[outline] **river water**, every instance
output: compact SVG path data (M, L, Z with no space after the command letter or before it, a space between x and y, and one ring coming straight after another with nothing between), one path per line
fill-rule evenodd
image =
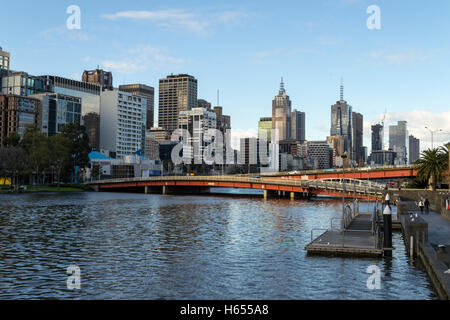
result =
M264 200L259 197L209 196L173 196L109 193L79 193L63 194L40 194L0 195L0 299L438 299L423 268L411 264L405 250L401 233L396 233L393 240L395 249L393 260L308 256L303 247L310 241L312 228L329 228L331 218L340 216L341 204L340 200L318 199L310 201ZM67 289L67 267L77 265L81 271L81 290ZM381 289L370 290L367 286L367 268L375 264L381 271Z

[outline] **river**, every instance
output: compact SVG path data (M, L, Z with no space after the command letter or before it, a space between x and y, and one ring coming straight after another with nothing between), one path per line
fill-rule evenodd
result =
M392 259L325 257L307 255L304 246L310 241L312 228L329 228L331 217L340 217L341 201L331 199L316 199L309 201L270 200L266 201L259 197L219 196L171 196L115 193L45 193L41 194L0 195L0 299L419 299L438 299L422 267L411 264L406 253L401 233L394 233L393 245L396 249ZM81 290L68 290L67 285L67 267L75 264L81 271ZM369 290L366 283L370 275L366 271L370 265L377 265L381 271L381 289Z

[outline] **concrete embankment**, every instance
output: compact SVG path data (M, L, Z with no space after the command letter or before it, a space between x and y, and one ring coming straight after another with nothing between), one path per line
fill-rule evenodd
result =
M408 252L411 256L421 260L440 298L444 300L450 300L450 220L448 217L449 211L441 201L447 196L447 193L428 193L405 192L401 191L398 195L397 209L400 216L403 233ZM429 214L422 214L416 204L418 200L422 196L429 199L432 204Z

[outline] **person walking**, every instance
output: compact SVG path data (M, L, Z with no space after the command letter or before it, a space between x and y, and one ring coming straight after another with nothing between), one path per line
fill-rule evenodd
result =
M422 215L423 213L424 207L424 203L421 199L418 204L418 205L420 209Z
M429 210L430 204L429 200L426 198L424 203L425 209L426 214L429 214Z

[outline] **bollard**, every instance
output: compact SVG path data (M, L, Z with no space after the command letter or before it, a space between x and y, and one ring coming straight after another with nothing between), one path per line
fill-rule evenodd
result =
M384 236L384 255L390 257L392 257L392 219L391 210L388 204L386 206L383 212L383 216Z
M410 256L412 260L414 256L414 237L412 236L410 236Z

